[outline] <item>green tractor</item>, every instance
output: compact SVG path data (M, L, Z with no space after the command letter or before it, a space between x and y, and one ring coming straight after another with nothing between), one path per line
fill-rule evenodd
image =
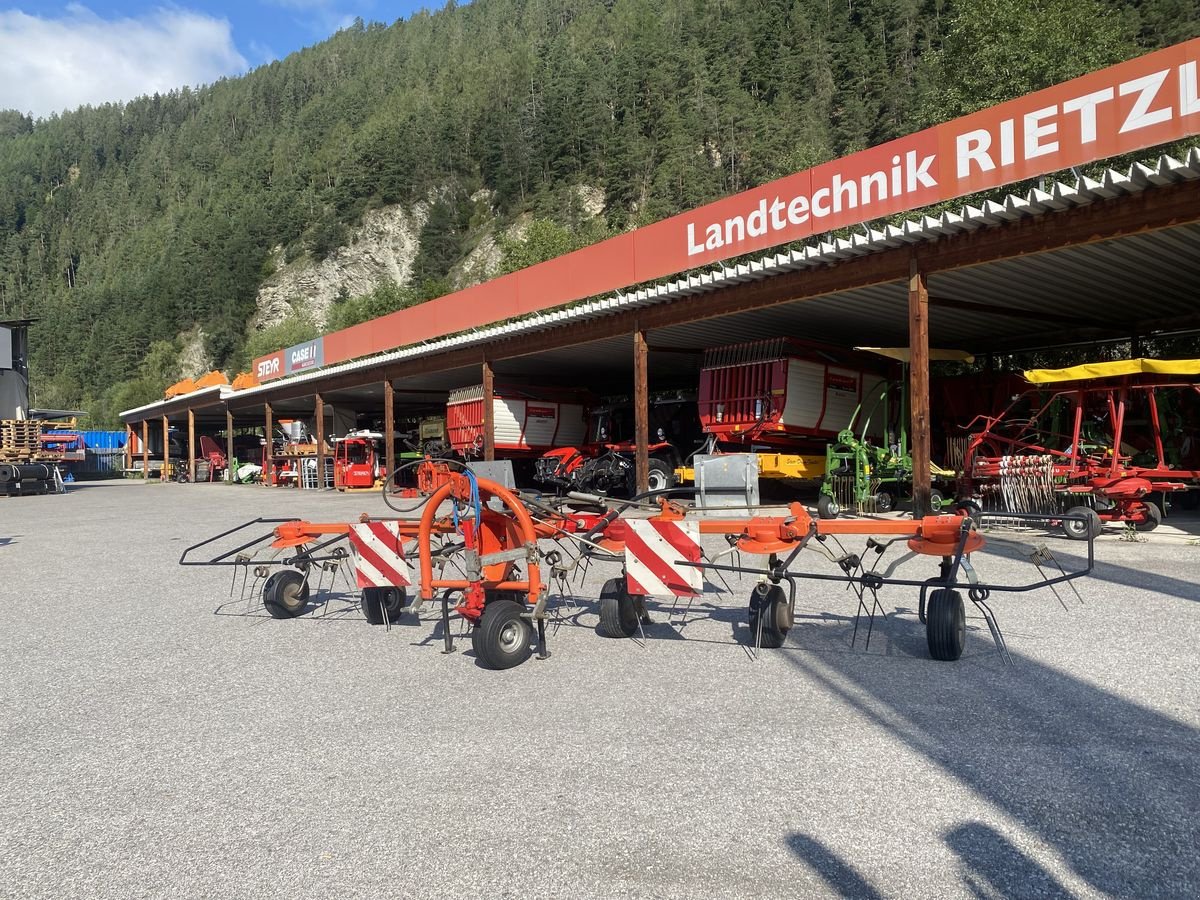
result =
M908 348L855 348L899 360L903 365L899 386L886 380L878 385L878 393L864 414L864 403L858 406L848 425L826 449L826 474L821 486L817 507L820 518L835 518L845 512L853 514L887 513L912 500L912 459L908 439L909 410L907 392ZM936 513L945 507L952 498L953 482L958 473L930 464L934 486L931 492L931 510ZM957 351L930 350L930 358L940 360L971 361L973 357Z

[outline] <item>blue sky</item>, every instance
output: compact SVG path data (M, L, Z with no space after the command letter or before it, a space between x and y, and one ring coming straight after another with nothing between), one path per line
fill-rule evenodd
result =
M72 0L0 0L0 108L14 108L41 117L80 105L132 99L139 95L210 82L224 75L235 75L320 41L357 18L389 24L422 8L439 8L443 3L417 0Z

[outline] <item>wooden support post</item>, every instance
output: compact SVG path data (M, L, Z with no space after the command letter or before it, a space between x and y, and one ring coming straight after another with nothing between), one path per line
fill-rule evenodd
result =
M915 252L911 255L908 302L910 357L909 384L910 436L913 471L913 517L918 518L930 513L931 487L931 458L929 376L929 295L926 277Z
M275 484L274 476L273 428L274 423L272 406L268 401L264 406L264 432L265 442L263 446L263 483L270 486Z
M485 358L482 363L483 456L484 461L495 461L494 384L494 375L492 366L489 360Z
M234 432L233 414L228 408L226 411L226 454L228 478L229 482L234 484L236 472L233 470L234 458Z
M160 481L165 482L169 480L170 457L169 434L169 422L168 418L165 414L162 418L162 428L163 450L162 455L163 465L160 474Z
M142 475L144 480L148 480L149 463L148 446L148 420L142 420L141 437Z
M386 477L390 477L394 470L396 463L395 435L394 400L394 387L391 380L384 380L384 433Z
M124 468L127 471L132 469L132 461L133 457L132 440L133 432L131 424L126 421L125 426L126 437L125 435L124 459L125 463Z
M188 453L189 457L188 461L189 481L194 483L196 479L195 425L195 417L194 410L188 409Z
M634 400L635 422L635 460L636 494L646 492L649 488L649 451L648 356L648 346L644 332L640 328L634 331Z
M316 455L317 469L315 485L319 489L325 487L325 447L324 400L322 394L318 393L315 396L315 421Z

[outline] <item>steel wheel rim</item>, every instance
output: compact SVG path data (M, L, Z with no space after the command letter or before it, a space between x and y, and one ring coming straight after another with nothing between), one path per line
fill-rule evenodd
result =
M648 487L650 491L658 491L667 489L667 480L665 474L658 470L652 470L649 475L648 482Z
M289 609L296 609L302 605L302 601L301 597L302 591L303 581L289 580L283 587L280 593L283 604Z
M503 653L513 653L521 648L524 634L524 629L519 620L513 620L506 623L500 630L498 637L498 645Z

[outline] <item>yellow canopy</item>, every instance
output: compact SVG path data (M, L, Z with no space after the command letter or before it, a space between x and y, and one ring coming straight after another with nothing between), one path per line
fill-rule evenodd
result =
M911 351L908 347L890 348L866 347L854 347L855 350L875 353L904 363L910 363ZM974 361L974 356L963 351L931 348L929 352L929 360L934 361L958 361L970 363Z
M1060 369L1038 369L1025 371L1024 376L1030 383L1043 384L1141 374L1200 376L1200 360L1162 360L1139 358L1135 359L1086 364Z

